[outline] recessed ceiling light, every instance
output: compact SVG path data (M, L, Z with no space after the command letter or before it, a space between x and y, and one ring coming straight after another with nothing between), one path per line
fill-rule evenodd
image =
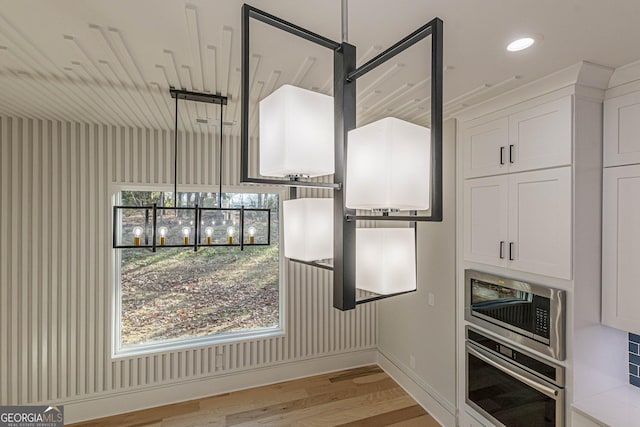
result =
M507 49L508 51L513 52L520 51L526 49L530 47L535 43L535 39L531 37L524 37L515 40L508 44Z

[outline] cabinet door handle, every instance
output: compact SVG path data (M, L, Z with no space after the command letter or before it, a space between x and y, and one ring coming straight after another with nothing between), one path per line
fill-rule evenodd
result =
M504 245L505 241L500 241L499 248L499 257L500 259L504 259L504 255L503 251L504 249Z
M509 260L512 261L514 260L513 255L513 250L514 242L509 242Z
M509 147L509 161L512 165L514 163L513 156L513 152L514 144L510 144Z
M501 146L500 149L500 165L504 165L504 151L505 147L503 146Z

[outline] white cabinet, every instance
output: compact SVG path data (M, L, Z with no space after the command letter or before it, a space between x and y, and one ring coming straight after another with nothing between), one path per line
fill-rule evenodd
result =
M488 177L466 180L464 184L464 200L465 208L464 212L465 230L465 260L500 266L504 265L506 255L508 234L508 200L507 195L508 189L507 176Z
M626 95L606 100L604 104L604 166L614 166L640 163L640 92L635 92Z
M467 180L464 185L465 208L464 213L465 228L464 247L465 260L499 266L532 273L567 279L571 279L571 254L572 180L571 167L551 169Z
M507 117L477 125L463 128L462 130L464 169L466 178L493 175L508 172L508 119Z
M489 121L479 119L461 124L461 137L463 148L464 178L471 178L569 165L572 161L572 97L568 95L559 99L500 118Z
M559 166L570 165L572 160L572 99L570 95L560 99L520 112L509 117L509 162L510 160L509 171L514 172Z
M571 280L572 232L571 228L572 208L572 167L564 167L509 175L509 237L508 260L512 269Z
M620 329L640 334L640 311L637 304L640 299L640 164L604 169L603 194L603 220L602 323Z

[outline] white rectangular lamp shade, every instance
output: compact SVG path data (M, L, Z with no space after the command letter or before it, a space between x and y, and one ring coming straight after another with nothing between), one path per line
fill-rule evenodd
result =
M384 295L416 290L416 265L414 228L358 228L356 232L356 288Z
M261 101L259 105L259 132L260 174L264 176L280 177L301 175L311 177L334 174L334 106L332 97L290 85L283 85Z
M346 206L352 209L429 210L430 194L430 129L394 118L384 118L349 132L346 177Z
M327 198L304 198L284 201L283 206L284 241L285 257L306 261L314 261L333 258L333 199Z

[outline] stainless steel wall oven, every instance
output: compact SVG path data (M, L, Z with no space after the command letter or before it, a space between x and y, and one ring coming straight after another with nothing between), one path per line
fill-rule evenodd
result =
M472 270L465 270L465 320L511 340L559 360L565 360L565 295L564 291L505 278Z
M487 336L482 332L467 326L466 333L466 403L496 425L505 427L563 427L565 422L565 369L560 365L546 360L541 357L514 347L505 341Z

